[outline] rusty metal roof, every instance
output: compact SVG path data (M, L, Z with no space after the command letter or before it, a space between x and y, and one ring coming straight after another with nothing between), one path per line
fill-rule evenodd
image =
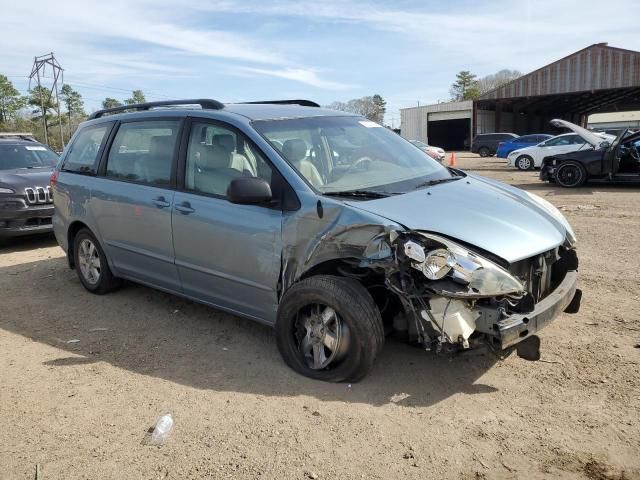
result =
M536 70L480 96L477 100L488 100L561 94L631 87L640 87L640 52L611 47L604 43L599 43L588 47Z

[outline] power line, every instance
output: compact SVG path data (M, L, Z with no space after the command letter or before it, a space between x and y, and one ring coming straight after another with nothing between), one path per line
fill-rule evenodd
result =
M100 88L107 90L120 91L130 93L136 89L132 88L127 88L127 89L119 87L105 85L96 83L80 82L75 82L66 82L72 85L81 86L85 88L96 89L96 90ZM175 98L162 93L146 90L145 92L155 97L171 99Z
M129 93L133 92L137 88L125 88L94 83L71 81L64 82L71 86L80 87L95 90L105 90ZM172 99L175 97L166 94L147 90L143 90L145 94L151 97L161 99ZM30 78L29 76L11 74L13 75L4 75L9 78L21 78L26 80ZM40 78L54 78L43 75Z

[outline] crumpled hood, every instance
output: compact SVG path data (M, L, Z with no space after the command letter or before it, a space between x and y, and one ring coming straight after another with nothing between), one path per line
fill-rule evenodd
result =
M376 214L403 225L408 229L434 232L456 239L492 253L509 262L521 260L552 249L563 243L566 236L564 225L529 197L526 192L499 182L471 174L464 178L403 194L369 201L347 201L350 206Z

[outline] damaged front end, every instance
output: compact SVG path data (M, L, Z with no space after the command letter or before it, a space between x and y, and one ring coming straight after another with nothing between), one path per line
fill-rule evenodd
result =
M387 239L377 238L368 249L360 266L384 271L384 283L404 307L393 318L393 329L402 333L413 343L419 344L427 350L454 351L485 344L495 351L502 352L529 338L563 311L574 312L579 308L580 292L576 288L578 262L575 250L569 243L527 259L509 264L489 254L479 254L445 237L425 232L402 232L390 231ZM388 253L384 259L380 252Z

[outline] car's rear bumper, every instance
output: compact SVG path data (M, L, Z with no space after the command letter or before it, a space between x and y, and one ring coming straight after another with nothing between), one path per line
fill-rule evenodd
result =
M52 218L54 211L53 205L45 205L34 207L24 208L13 210L0 210L0 237L11 237L41 233L47 233L53 231L52 222Z
M577 313L582 293L577 289L577 271L569 271L558 287L546 297L537 303L533 311L526 314L515 314L497 322L495 327L497 335L494 339L494 346L504 350L524 340L539 331L553 320L571 305L571 313ZM575 296L576 301L572 304Z

